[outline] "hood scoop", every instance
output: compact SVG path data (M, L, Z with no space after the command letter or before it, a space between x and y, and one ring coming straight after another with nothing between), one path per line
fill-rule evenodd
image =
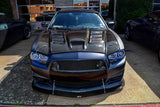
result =
M89 39L89 30L85 30L87 31L74 31L68 32L66 37L67 37L68 44L70 49L76 49L77 48L85 50L87 47Z
M69 43L71 49L72 48L75 46L82 46L83 49L86 49L85 42L85 40L80 38L74 38L76 39L71 39Z

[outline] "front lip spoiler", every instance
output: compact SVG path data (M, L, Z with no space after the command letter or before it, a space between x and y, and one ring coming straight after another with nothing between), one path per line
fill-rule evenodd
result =
M123 81L118 81L111 84L106 83L106 84L98 86L86 88L77 89L73 88L65 88L56 86L52 87L54 86L50 86L42 84L38 84L36 80L34 80L32 84L33 88L34 88L38 90L43 92L50 93L57 95L67 96L72 97L84 97L93 95L102 94L108 92L117 90L121 90L123 87Z

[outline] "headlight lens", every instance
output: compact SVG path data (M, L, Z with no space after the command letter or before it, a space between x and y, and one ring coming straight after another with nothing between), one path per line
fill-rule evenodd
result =
M108 58L111 63L113 63L124 58L125 54L125 51L123 50L121 50L112 54L108 55Z
M8 28L7 24L0 24L0 30L4 30L8 29Z
M43 55L38 53L32 52L31 53L30 57L32 61L33 60L34 60L41 63L46 64L48 60L48 56Z

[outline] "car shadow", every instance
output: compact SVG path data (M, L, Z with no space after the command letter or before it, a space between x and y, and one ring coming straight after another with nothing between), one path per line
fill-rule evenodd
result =
M30 66L29 55L28 55L16 65L7 76L0 84L0 104L7 104L12 105L10 104L23 105L41 105L45 104L46 101L48 97L48 94L42 93L40 93L32 89L32 74ZM8 67L4 69L11 70Z
M99 103L100 102L104 101L107 97L120 92L120 90L116 90L111 92L105 93L107 94L102 94L91 96L81 98L69 97L60 96L52 95L47 93L43 93L32 88L32 74L30 64L29 55L27 55L24 59L19 62L11 71L8 75L0 84L0 104L7 104L12 105L10 104L27 105L50 105L47 101L49 96L50 95L57 99L63 100L65 105L68 104L68 105L72 104L73 100L74 102L78 101L82 102L82 105L86 105L90 104L90 105ZM11 70L8 67L4 69ZM60 104L63 101L59 101ZM52 103L51 105L53 105L53 101ZM65 100L66 99L68 100ZM68 102L65 102L66 101Z

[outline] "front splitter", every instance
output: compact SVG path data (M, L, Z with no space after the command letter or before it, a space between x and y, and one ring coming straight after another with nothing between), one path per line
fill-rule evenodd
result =
M39 91L40 91L56 95L64 96L75 97L83 97L90 96L94 95L101 94L117 90L121 90L122 89L124 85L124 81L121 81L115 82L111 84L107 84L107 83L103 85L93 87L85 88L75 89L77 88L69 88L59 87L55 85L56 86L52 86L41 84L39 84L35 79L32 84L33 88L38 90Z

